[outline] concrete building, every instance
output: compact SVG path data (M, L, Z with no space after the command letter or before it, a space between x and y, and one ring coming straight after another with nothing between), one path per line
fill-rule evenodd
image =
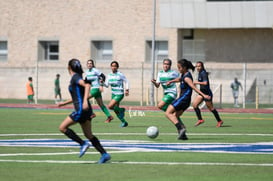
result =
M67 88L70 77L67 71L67 62L72 58L77 58L81 60L84 67L87 60L91 58L96 61L96 67L106 74L110 72L110 61L117 60L120 64L120 69L130 81L131 95L124 100L148 102L151 76L151 52L153 32L153 0L109 0L105 1L95 0L71 0L61 1L45 0L41 1L33 0L0 0L0 82L1 86L0 93L0 98L15 98L26 99L25 84L29 75L33 77L36 95L40 99L54 99L54 78L57 73L61 74L61 82L63 97L69 98ZM155 60L159 62L155 71L161 68L162 59L168 57L175 61L183 57L195 62L199 60L204 61L207 70L211 72L210 78L216 92L221 92L217 88L221 83L222 87L222 102L232 102L231 93L229 85L235 76L245 84L245 94L248 95L251 91L254 82L262 87L261 97L264 102L273 102L272 88L273 48L273 1L238 1L174 0L156 0L156 27ZM110 99L110 90L105 89L104 96L106 101ZM160 99L160 90L156 94L156 98ZM175 63L172 68L176 69Z

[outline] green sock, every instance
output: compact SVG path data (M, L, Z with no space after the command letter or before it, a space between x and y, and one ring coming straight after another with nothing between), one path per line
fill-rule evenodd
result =
M110 112L109 111L105 105L104 104L101 108L104 113L107 117L111 116Z
M114 111L119 119L120 119L121 122L125 122L127 121L123 118L120 118L119 115L120 110L121 112L121 108L117 106L115 106L114 109Z
M170 104L165 104L162 108L163 111L165 112L167 109L169 105Z

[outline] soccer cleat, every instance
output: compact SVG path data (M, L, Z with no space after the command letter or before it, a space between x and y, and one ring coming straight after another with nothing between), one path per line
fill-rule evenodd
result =
M120 126L121 127L127 127L128 125L128 123L126 122L122 122Z
M222 127L223 123L223 121L219 121L219 123L218 121L216 127Z
M119 118L122 119L124 118L125 114L125 108L119 108L121 109L118 115Z
M178 138L176 139L183 140L188 140L187 136L186 135L186 129L182 128L179 132Z
M200 125L201 124L205 122L204 120L198 120L195 125L195 127Z
M83 145L81 145L79 157L82 157L90 146L89 142L87 141L85 141Z
M90 117L92 119L96 117L96 114L93 113Z
M109 123L114 119L113 116L109 116L105 122L105 123Z
M98 164L102 164L110 160L111 158L110 154L106 153L102 154L102 155L99 161L98 160Z

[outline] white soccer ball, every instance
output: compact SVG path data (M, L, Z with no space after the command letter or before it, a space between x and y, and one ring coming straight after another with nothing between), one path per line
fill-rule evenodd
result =
M152 126L148 127L146 131L146 135L150 138L154 139L155 138L159 135L159 129L155 126Z

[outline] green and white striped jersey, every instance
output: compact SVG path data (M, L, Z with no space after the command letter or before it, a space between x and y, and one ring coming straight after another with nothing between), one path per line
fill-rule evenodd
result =
M93 68L90 69L85 72L86 76L86 79L91 82L91 89L95 88L99 88L100 86L99 77L102 73L97 69L93 67Z
M176 78L180 76L179 75L176 71L172 70L168 70L166 73L164 70L160 70L162 71L159 71L157 77L156 82L161 84L163 88L164 92L164 94L170 93L174 94L173 95L175 99L177 95L177 90L176 83L172 83L167 86L166 84L167 82Z
M125 75L118 71L119 72L113 73L109 73L106 80L105 85L106 87L111 86L112 94L117 95L123 95L124 93L124 86L125 88L125 89L129 89L129 83L126 77L125 76Z

